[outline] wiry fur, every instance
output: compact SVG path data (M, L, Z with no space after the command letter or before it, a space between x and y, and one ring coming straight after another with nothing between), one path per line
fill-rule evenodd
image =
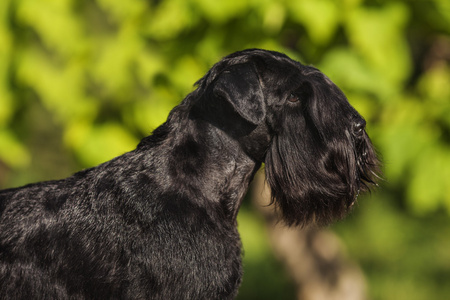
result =
M241 245L236 226L236 216L251 179L263 161L273 198L287 224L327 223L346 214L359 193L372 183L378 162L364 128L365 121L350 105L341 91L324 75L314 68L302 65L279 53L255 49L235 53L221 60L197 83L198 88L173 109L166 122L141 142L135 150L93 168L79 172L66 179L33 184L18 188L0 191L0 299L233 299L241 281Z

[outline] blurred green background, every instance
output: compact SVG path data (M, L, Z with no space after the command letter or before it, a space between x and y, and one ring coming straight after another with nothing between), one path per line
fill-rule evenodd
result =
M332 227L346 245L348 256L359 263L368 281L370 299L387 300L449 299L450 289L450 0L413 1L311 0L280 1L258 0L220 1L212 0L0 0L0 189L35 181L65 177L78 170L95 165L134 148L139 141L165 120L169 111L193 89L193 84L220 58L234 51L255 47L281 51L304 63L316 65L343 89L352 104L367 120L369 133L384 162L384 181L378 191L361 199L359 205L350 217ZM245 273L240 299L293 299L292 285L271 253L261 218L246 204L239 217L245 252Z

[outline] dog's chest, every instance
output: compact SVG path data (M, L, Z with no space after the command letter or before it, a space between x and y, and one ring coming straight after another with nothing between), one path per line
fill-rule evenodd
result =
M216 295L221 295L220 299L227 299L235 294L241 281L242 272L241 267L241 245L238 233L234 227L215 224L206 218L198 220L194 223L185 219L173 222L174 218L169 218L170 222L157 225L159 229L147 233L147 238L139 243L135 244L139 249L132 249L131 253L143 253L132 257L129 271L139 275L136 280L142 283L141 288L145 289L146 293L151 291L151 298L158 295L155 299L187 299L185 295L190 295L188 299L218 299Z

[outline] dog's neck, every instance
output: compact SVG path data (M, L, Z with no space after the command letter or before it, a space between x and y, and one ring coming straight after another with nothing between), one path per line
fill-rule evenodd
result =
M177 190L187 194L181 196L195 202L195 204L211 210L217 210L213 213L224 214L234 222L243 199L254 175L260 167L261 163L248 155L241 144L218 128L206 121L199 119L180 118L184 120L183 124L170 120L164 125L170 128L158 146L151 150L164 152L167 158L158 169L166 179L165 184L168 190Z

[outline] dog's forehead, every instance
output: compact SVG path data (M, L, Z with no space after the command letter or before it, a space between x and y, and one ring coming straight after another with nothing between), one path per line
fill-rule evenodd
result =
M287 57L283 59L270 59L266 60L264 65L261 69L260 76L262 85L268 88L267 92L271 90L278 96L285 96L291 93L297 92L304 86L305 82L325 82L323 74L317 69L311 66L304 65Z
M264 65L262 69L262 75L266 76L267 80L277 80L279 84L293 87L300 86L304 81L317 82L321 82L328 85L334 85L334 83L318 69L312 66L303 64L286 56L277 57L269 56L264 61Z

